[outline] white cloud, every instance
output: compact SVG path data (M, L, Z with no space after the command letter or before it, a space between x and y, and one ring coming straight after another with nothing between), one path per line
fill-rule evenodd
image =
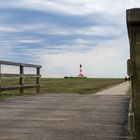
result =
M130 0L126 3L128 3L127 6L127 8L133 8L140 7L140 1L138 0Z
M127 47L127 42L126 38L122 38L124 39L119 39L113 42L111 41L103 42L98 46L94 48L87 53L81 53L75 52L77 53L71 52L72 53L59 54L51 55L49 54L43 55L39 57L40 63L44 66L42 72L44 76L49 77L56 76L60 77L69 76L75 76L78 74L79 70L79 64L83 64L84 68L84 74L89 77L124 77L126 74L126 62L129 56L129 50Z
M134 5L138 6L139 3L140 5L140 2L132 0L131 1L123 0L118 0L118 1L114 3L114 0L99 1L97 0L56 0L52 1L46 0L21 0L23 1L15 0L10 0L12 1L4 2L0 2L0 6L3 7L12 7L19 8L32 9L42 11L48 11L55 12L63 14L76 15L84 15L98 13L102 13L110 15L120 15L122 11L124 11L127 7L131 7ZM135 4L132 4L133 3Z
M19 32L19 30L15 28L9 27L0 27L0 32Z
M121 29L120 27L112 26L98 25L100 26L96 25L95 26L85 27L73 30L71 31L75 34L84 35L94 36L95 35L102 36L106 35L105 36L109 35L113 36L113 35L117 36L120 35Z
M124 0L119 0L116 2L113 0L97 1L99 0L52 0L54 1L46 0L10 0L8 1L0 1L0 8L8 8L27 9L46 12L50 12L58 14L71 15L77 17L84 18L83 20L93 21L96 20L100 22L100 25L91 25L75 27L74 25L69 27L64 27L60 24L51 22L35 21L35 23L27 23L17 24L13 25L5 22L0 28L1 34L10 33L25 33L25 34L29 32L33 34L36 33L43 35L57 35L71 36L75 39L71 39L65 44L59 44L52 45L50 41L50 47L47 46L48 40L30 37L25 38L26 35L23 37L15 39L5 38L5 41L0 38L0 53L1 51L0 59L8 57L9 58L20 54L33 59L33 57L35 61L43 66L42 71L43 76L52 77L64 77L65 75L70 76L76 76L79 71L79 64L83 64L84 68L84 73L89 77L123 77L126 73L126 61L129 56L128 41L124 36L126 35L124 29L121 29L125 22L125 9L135 6L139 6L140 2L132 0L128 1ZM106 41L102 39L98 40L96 45L92 49L91 46L95 43L94 40L95 40L94 36L104 36L107 38ZM41 46L43 47L31 48L25 48L21 45L24 43L29 44L36 44L36 46ZM115 36L114 40L113 40L107 36ZM85 36L89 36L90 39L84 39ZM18 52L14 51L17 48L21 50ZM93 36L93 41L90 40ZM96 17L93 16L95 13ZM85 51L80 51L83 49ZM63 40L60 42L63 43ZM19 48L22 46L22 49Z
M41 34L48 35L64 35L68 36L73 35L80 35L97 36L95 35L102 36L109 36L107 35L116 36L120 36L122 32L121 26L119 24L118 26L114 25L110 26L104 25L91 25L83 27L84 26L80 27L63 27L59 25L51 23L42 24L38 23L33 23L35 24L31 24L11 25L11 27L3 26L0 27L0 32L7 33L20 33L25 32L23 33L29 32ZM18 42L22 42L26 40L22 40ZM31 41L31 39L25 41ZM39 43L37 40L36 43L38 42Z
M39 44L44 43L44 40L38 39L24 39L22 40L18 40L17 43L21 43L34 44Z
M93 44L93 42L85 39L78 38L77 40L76 38L73 42L74 44L85 45Z
M32 9L42 11L46 11L57 12L66 14L79 15L83 15L88 14L92 12L93 12L93 8L96 13L96 11L100 11L103 9L99 4L98 6L96 1L96 4L94 0L93 1L83 2L84 1L80 2L81 1L76 2L72 1L73 2L69 1L64 1L58 0L58 1L36 0L23 0L21 1L17 0L13 0L9 2L1 2L0 5L2 7L10 7L21 8ZM92 3L93 2L95 3Z
M122 38L113 41L111 40L107 41L103 41L98 44L99 45L95 47L85 53L77 52L72 52L58 53L54 53L54 51L51 55L50 53L47 49L43 48L25 49L21 53L25 55L25 57L31 57L35 59L36 63L37 63L43 66L42 71L43 78L44 77L63 77L67 75L68 76L75 76L78 74L79 70L79 64L83 64L84 70L84 74L89 77L122 77L126 75L126 62L129 56L128 41L126 38ZM12 51L12 47L2 48L0 46L0 51L5 55L9 54L10 56L10 52L13 56L14 52ZM75 40L75 43L82 43L80 44L90 43L90 41L88 41L81 39L77 39L79 40ZM9 71L15 71L15 69L11 70ZM76 45L72 46L70 47L76 47L74 46ZM59 46L55 46L58 47L59 49ZM2 54L1 57L3 56Z

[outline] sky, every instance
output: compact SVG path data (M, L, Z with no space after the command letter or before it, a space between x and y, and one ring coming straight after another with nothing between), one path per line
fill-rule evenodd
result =
M83 64L83 74L90 78L109 78L124 77L127 73L127 68L126 63L129 56L129 44L126 25L126 9L128 9L140 6L140 0L116 0L118 1L110 0L0 0L0 60L13 61L25 63L30 63L42 65L41 73L43 77L53 77L76 76L79 74L79 65ZM13 72L17 71L17 68L13 67L12 68L6 67L1 70Z

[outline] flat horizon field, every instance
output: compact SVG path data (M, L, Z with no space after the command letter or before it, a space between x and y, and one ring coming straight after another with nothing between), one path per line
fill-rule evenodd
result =
M61 78L42 78L40 79L41 87L40 93L71 93L88 94L94 94L97 92L113 86L121 83L125 80L118 78L111 79L113 78L65 78L67 79ZM1 92L0 98L3 99L15 96L22 96L19 94L19 90L13 90L11 91L7 91ZM6 78L7 79L2 79L2 86L14 86L19 84L19 79L17 78L8 79ZM31 88L33 89L25 89L23 95L29 95L36 94L35 88ZM25 78L24 80L25 84L31 84L35 83L36 79L30 78Z
M42 78L41 81L42 88L41 89L42 92L51 93L71 93L88 94L92 94L102 90L113 86L123 82L125 80L117 78L116 79L106 78L70 78L66 79L62 78L51 78L45 79L47 78Z

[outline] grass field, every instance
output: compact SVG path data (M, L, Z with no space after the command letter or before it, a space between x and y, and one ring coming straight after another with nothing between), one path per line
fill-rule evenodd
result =
M43 79L41 80L42 88L42 92L51 93L76 93L85 94L94 93L101 90L109 87L119 83L122 82L122 79Z
M61 79L45 78L41 78L41 93L71 93L88 94L92 94L97 92L115 85L120 83L123 82L123 79L95 79L89 78L85 79L77 78ZM12 91L2 92L0 98L3 99L8 98L14 96L19 96L19 91L17 90ZM3 79L2 82L2 86L5 86L18 85L18 79ZM26 95L35 94L35 89L26 89L24 94ZM28 78L26 79L25 80L25 84L30 83L34 83L35 80Z

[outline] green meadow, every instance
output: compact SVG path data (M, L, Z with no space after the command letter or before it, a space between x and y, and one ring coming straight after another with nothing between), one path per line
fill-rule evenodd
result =
M104 79L84 78L70 78L66 79L60 78L42 78L40 79L41 87L40 93L45 93L43 94L52 93L71 93L88 94L93 94L97 92L113 86L123 82L123 79ZM15 96L21 96L18 90L13 90L11 91L7 91L1 92L0 98L2 99L9 98ZM18 85L19 81L20 80L15 78L13 79L9 79L5 78L7 79L2 79L2 86L11 86ZM36 88L31 88L33 89L25 89L24 91L24 95L29 95L36 94L35 89ZM24 81L25 84L31 84L35 83L35 79L31 78L25 78Z

